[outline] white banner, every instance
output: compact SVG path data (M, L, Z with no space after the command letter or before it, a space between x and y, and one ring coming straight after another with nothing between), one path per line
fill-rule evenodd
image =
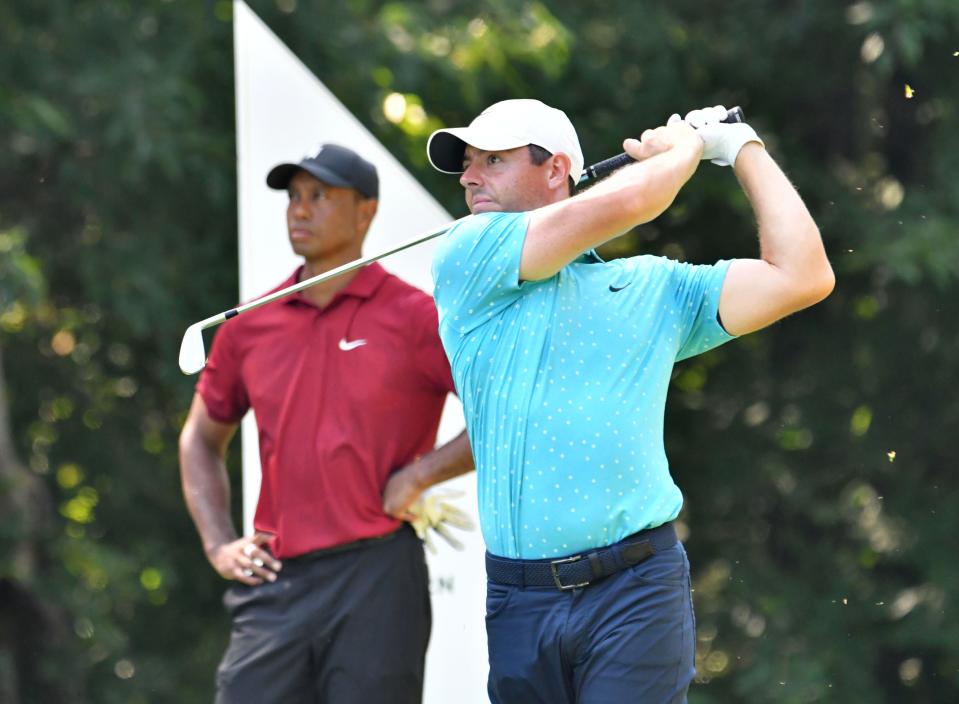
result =
M365 256L453 220L381 144L292 53L241 0L234 2L239 231L240 300L250 300L286 278L299 261L289 248L285 222L286 194L268 189L264 178L273 165L315 154L321 142L335 142L351 147L376 165L380 179L379 208L366 240ZM488 668L484 621L485 576L482 539L478 531L465 535L466 550L460 554L438 539L439 556L429 556L433 612L433 630L428 653L424 701L428 704L488 702L485 685ZM242 424L244 523L246 533L252 532L252 519L260 484L257 438L253 417L248 416ZM390 257L382 262L387 269L424 290L432 290L429 268L434 241ZM462 408L452 396L446 406L440 428L439 442L449 440L463 428ZM457 502L476 519L475 479L471 474L443 485L465 492Z

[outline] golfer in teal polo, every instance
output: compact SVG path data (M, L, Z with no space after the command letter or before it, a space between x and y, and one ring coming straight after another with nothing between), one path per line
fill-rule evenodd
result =
M570 197L585 165L576 132L565 114L536 100L508 100L491 106L466 127L438 131L429 138L428 157L439 171L459 174L471 216L448 232L435 252L433 272L442 339L463 405L478 473L480 519L487 548L487 625L490 662L489 695L496 703L621 702L683 702L694 673L695 640L688 563L672 524L682 508L682 493L671 478L663 444L664 406L673 365L825 298L835 283L817 228L799 196L747 124L720 124L727 111L720 106L694 111L623 145L637 162L581 194ZM664 212L704 158L734 168L759 221L760 258L695 265L648 255L603 263L592 248Z

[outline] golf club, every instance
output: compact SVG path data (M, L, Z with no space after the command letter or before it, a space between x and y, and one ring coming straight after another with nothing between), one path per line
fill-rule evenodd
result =
M248 311L371 263L439 236L469 216L457 220L403 242L379 253L358 259L302 281L278 291L190 325L183 336L179 356L179 365L182 372L189 375L197 373L205 366L206 356L202 332L244 312Z
M191 375L197 373L205 366L206 358L203 331L238 315L369 264L391 255L440 236L469 216L464 217L394 246L382 252L355 260L260 298L192 324L187 328L182 339L179 355L179 367L184 374ZM624 153L587 167L577 186L579 188L633 162L632 158ZM729 110L724 123L744 122L743 110L738 106Z
M626 153L622 153L587 167L577 185L577 189L581 189L587 185L634 161L636 161ZM737 106L727 110L727 116L720 122L729 124L745 122L744 112L741 107Z

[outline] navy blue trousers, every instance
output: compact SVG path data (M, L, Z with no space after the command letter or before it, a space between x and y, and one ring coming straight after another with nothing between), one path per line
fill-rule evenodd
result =
M490 665L488 692L493 704L625 704L683 704L695 671L695 629L687 557L681 542L671 548L657 553L636 565L578 590L561 591L553 587L517 587L488 582L486 616Z
M217 704L419 704L422 697L425 655L432 623L427 570L422 544L407 524L391 536L344 552L284 560L276 582L252 586L234 584L223 599L232 620L231 641L217 673Z

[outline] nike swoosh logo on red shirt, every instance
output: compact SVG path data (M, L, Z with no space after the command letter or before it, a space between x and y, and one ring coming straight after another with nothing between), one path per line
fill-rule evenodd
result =
M347 341L345 338L341 338L338 344L339 349L345 351L349 351L355 349L368 343L365 339L359 339L351 341Z

